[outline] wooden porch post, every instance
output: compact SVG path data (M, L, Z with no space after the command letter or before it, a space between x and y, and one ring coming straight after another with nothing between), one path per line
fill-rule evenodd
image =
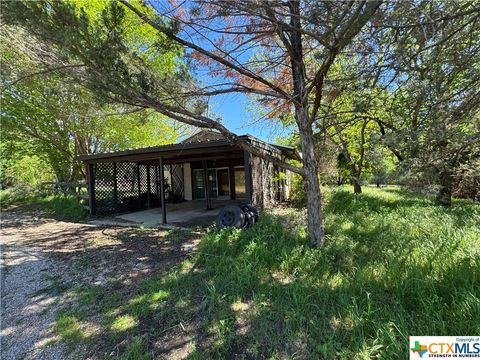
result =
M150 208L150 194L151 190L150 177L150 165L147 164L146 166L147 176L147 208Z
M156 192L157 198L160 198L159 185L159 166L156 166L155 169L155 176Z
M234 166L230 165L229 168L229 178L230 194L230 198L231 200L235 200L236 199L235 178L235 170Z
M172 164L169 165L170 183L171 197L170 201L173 203L175 203L175 196L174 192L175 186L174 182L173 169Z
M118 205L118 191L117 172L117 164L115 161L113 164L113 191L114 205L116 209Z
M207 207L207 211L208 210L212 209L210 194L210 187L207 170L207 164L206 160L202 160L203 169L204 173L205 191L205 195Z
M89 203L90 213L92 216L96 215L96 209L95 188L95 175L94 164L90 163L88 163L87 170L88 189L89 195Z
M244 160L245 182L245 192L246 202L250 204L252 201L252 162L251 155L248 151L244 151Z
M165 201L164 180L164 161L163 157L160 157L159 170L159 174L160 180L159 178L160 186L160 194L162 213L162 217L161 222L162 224L166 224L166 205Z
M137 161L136 166L136 173L137 181L138 195L138 199L139 209L142 209L141 188L140 175L140 171L139 164Z

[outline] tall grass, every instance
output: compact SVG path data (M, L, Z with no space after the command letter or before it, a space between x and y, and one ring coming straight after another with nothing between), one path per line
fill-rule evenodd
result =
M57 217L62 219L73 220L77 221L86 218L88 214L88 212L83 206L80 200L76 196L72 195L50 195L46 196L37 198L34 202L41 205L45 209Z
M210 288L215 288L216 298L211 312L219 311L223 303L232 304L239 300L251 302L250 317L252 330L248 337L248 345L267 357L285 353L292 356L299 352L311 357L366 358L375 357L394 358L407 355L408 335L463 335L480 333L480 206L466 202L457 202L452 209L439 208L428 198L423 198L396 190L366 189L363 195L356 196L345 190L334 191L330 194L326 208L326 231L329 241L324 249L309 248L303 228L294 226L300 222L299 213L281 217L266 216L250 231L224 231L207 235L201 245L201 252L218 256L199 255L195 262L203 266L204 272L197 275L196 284L205 283L204 293L207 297Z
M17 189L2 189L0 192L0 203L2 210L14 206L29 205L29 210L32 205L47 211L57 218L76 221L84 219L88 215L88 211L83 206L80 200L75 195L59 195L61 194L52 195L37 193L30 191L20 191Z
M227 230L206 233L196 254L165 275L154 277L144 281L133 298L118 302L105 310L106 322L115 323L116 312L127 316L137 328L126 331L123 336L142 336L143 351L147 354L159 335L177 326L201 319L194 336L197 340L190 358L264 358L387 359L408 358L408 335L474 335L480 332L480 205L457 201L451 209L436 206L431 199L395 190L366 189L362 195L354 195L342 188L329 193L326 206L326 231L328 239L326 246L319 249L310 247L304 228L305 213L293 209L282 214L263 214L260 221L249 231ZM117 332L114 339L119 342L122 335ZM109 298L102 295L95 301Z

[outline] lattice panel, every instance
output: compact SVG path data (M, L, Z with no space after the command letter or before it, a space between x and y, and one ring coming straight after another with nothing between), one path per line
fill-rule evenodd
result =
M95 195L95 202L94 206L96 214L101 216L156 207L161 206L160 187L160 176L159 165L151 165L139 164L131 162L107 162L95 164L95 183L94 187ZM165 184L169 183L167 177L170 177L171 183L169 186L171 193L168 200L174 202L184 200L183 165L166 165Z
M159 176L159 165L150 165L149 168L149 177L150 195L151 193L150 200L150 207L154 207L162 205L161 204L160 197Z
M95 209L97 215L106 215L115 212L114 193L115 172L113 163L99 163L94 165L95 177Z
M172 185L171 183L172 197L172 201L175 202L184 201L184 185L183 164L175 164L177 165L172 165L170 170L171 174L171 179Z
M117 189L118 199L116 208L117 212L133 211L140 208L140 204L138 184L137 163L121 162L117 164Z

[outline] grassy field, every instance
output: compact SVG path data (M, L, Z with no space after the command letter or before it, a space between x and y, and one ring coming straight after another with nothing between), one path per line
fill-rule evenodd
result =
M84 208L79 200L73 195L50 195L36 194L25 192L17 191L10 189L2 189L0 192L0 204L2 209L6 209L12 206L24 206L22 205L35 206L46 211L58 218L69 220L80 220L86 218L88 211Z
M456 201L451 209L436 206L431 199L395 189L381 190L367 187L362 195L353 195L348 188L332 190L325 201L327 245L320 249L310 248L304 229L304 213L296 209L277 210L274 214L263 214L260 221L249 231L227 230L207 233L201 240L198 251L166 273L144 279L132 296L122 296L119 284L76 289L77 307L58 314L56 329L63 341L72 348L84 342L93 348L99 339L82 330L82 325L94 317L103 324L102 341L111 344L121 344L117 357L127 359L149 359L159 337L166 335L193 343L188 352L189 359L228 358L396 359L408 357L408 335L478 335L480 331L480 205L465 201Z

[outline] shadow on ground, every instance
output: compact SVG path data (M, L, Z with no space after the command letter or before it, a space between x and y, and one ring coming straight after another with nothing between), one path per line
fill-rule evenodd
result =
M68 265L70 272L91 274L91 281L60 287L69 301L57 318L57 331L72 352L80 344L87 344L84 356L130 358L250 359L267 358L395 358L407 356L409 335L478 333L480 313L480 248L478 242L479 229L476 220L480 210L471 204L462 204L452 210L437 207L428 199L416 199L414 195L397 192L372 190L358 197L341 190L331 194L327 205L327 245L321 249L310 248L305 234L303 213L291 210L264 215L250 231L227 230L207 233L197 247L198 236L187 232L159 232L152 230L132 230L102 229L101 236L88 246L91 236L71 242L76 233L50 234L43 241L51 241L52 236L59 236L56 243L48 246L49 255Z

